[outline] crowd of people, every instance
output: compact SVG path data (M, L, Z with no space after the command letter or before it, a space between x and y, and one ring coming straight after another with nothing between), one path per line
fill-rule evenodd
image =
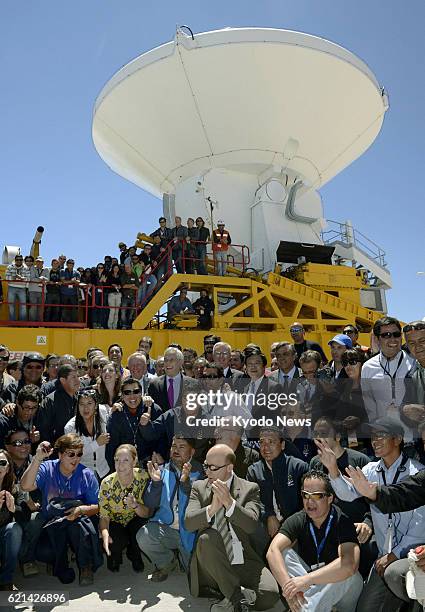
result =
M85 321L91 328L128 329L137 314L173 272L202 275L208 274L207 257L207 246L211 244L214 263L213 274L226 275L231 236L223 221L219 220L211 236L202 217L187 219L187 226L182 225L182 219L176 215L174 228L168 228L165 217L159 217L159 228L150 234L151 242L145 242L142 249L119 242L120 257L105 256L103 261L90 268L75 267L74 259L61 255L51 261L51 267L46 267L43 257L24 256L18 253L6 269L7 295L10 321L54 322L75 323ZM205 328L210 317L204 317L200 327ZM190 311L200 315L204 313L193 311L190 307Z
M211 333L204 337L204 352L173 344L154 360L152 339L144 336L124 364L122 347L114 343L105 350L90 346L86 356L25 354L20 365L10 359L10 348L0 344L0 590L24 589L24 578L39 573L44 562L64 585L77 579L67 551L73 551L81 585L93 585L95 572L105 560L109 572L121 572L125 553L135 573L143 572L146 559L152 564L151 582L164 582L177 567L187 573L192 596L215 598L211 612L267 610L280 599L290 611L354 612L410 610L417 604L406 592L406 575L413 571L416 580L425 566L425 417L425 322L416 321L402 327L396 318L386 316L375 322L373 348L359 345L357 327L348 324L329 341L330 362L320 345L306 339L303 324L296 322L290 326L291 342L275 341L269 349L255 344L235 348ZM416 549L416 561L407 558Z

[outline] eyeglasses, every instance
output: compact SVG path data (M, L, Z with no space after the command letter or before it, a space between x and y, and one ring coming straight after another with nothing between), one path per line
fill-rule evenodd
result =
M10 356L0 356L0 361L8 362L10 358L8 357Z
M229 465L229 463L221 466L216 466L213 464L209 464L205 462L204 464L203 462L203 467L205 471L210 471L214 472L219 470L228 465Z
M6 444L16 447L20 447L25 445L29 445L31 444L31 440L28 438L26 438L22 440L15 440Z
M127 396L132 395L137 395L142 394L142 389L138 388L136 389L127 389L122 391L123 395Z
M43 365L39 364L40 365L25 365L26 369L31 370L41 370L43 369Z
M209 379L214 380L212 379L217 379L221 378L220 376L216 375L204 375L200 378L205 379Z
M304 328L300 327L294 327L290 329L290 333L296 332L294 333L296 333L304 331Z
M403 332L406 333L410 331L420 331L425 330L425 323L421 322L416 322L418 323L410 323L404 326L403 328Z
M353 366L357 365L361 361L357 359L350 359L348 360L342 360L342 364L344 367L348 365Z
M312 499L316 501L322 500L324 498L329 496L327 493L323 492L310 492L302 490L301 492L302 498L307 500Z
M379 335L378 337L387 339L392 338L399 338L402 336L402 332L400 331L396 331L394 332L384 332L380 334Z
M65 451L64 454L65 454L70 458L74 458L76 457L80 458L83 456L83 452L81 451L77 452L73 451Z
M5 459L0 459L0 467L4 467L8 466L8 461Z

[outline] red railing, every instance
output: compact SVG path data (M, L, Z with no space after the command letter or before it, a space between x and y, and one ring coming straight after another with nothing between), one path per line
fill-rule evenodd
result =
M197 273L201 276L208 273L207 259L214 261L214 272L217 272L217 262L211 249L211 244L191 240L189 245L185 239L176 239L169 242L160 256L151 266L151 270L140 277L140 287L134 290L134 299L131 304L123 305L124 297L121 290L121 303L117 306L109 304L109 294L116 289L111 285L100 285L80 283L76 284L76 292L64 302L62 293L57 301L51 302L53 292L49 292L49 286L71 285L66 281L57 283L26 281L0 281L7 287L12 288L21 285L24 292L25 300L16 302L16 295L13 304L13 312L8 289L0 307L0 326L29 327L33 326L82 328L96 326L98 322L101 327L106 327L107 311L116 311L115 322L125 320L129 328L135 317L161 286L174 272L174 268L181 273ZM244 272L250 263L249 247L242 245L232 245L233 252L227 254L227 264ZM39 284L41 297L40 302L30 302L27 288ZM14 317L3 317L1 311L3 305L3 315L6 306L9 311L9 315L13 313ZM205 255L199 256L198 246L205 246ZM150 282L152 276L155 277L156 283ZM33 318L35 312L38 318Z

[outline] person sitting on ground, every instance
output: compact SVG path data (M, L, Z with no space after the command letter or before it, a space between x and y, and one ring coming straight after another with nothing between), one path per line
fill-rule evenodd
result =
M0 539L2 543L0 550L0 591L14 591L18 590L13 583L13 578L17 564L19 551L21 546L22 536L22 530L19 524L15 522L14 517L16 506L16 493L14 488L15 478L11 457L5 450L0 448Z
M278 587L275 580L250 542L250 535L254 533L260 517L261 507L259 487L256 483L251 483L235 475L233 469L236 459L232 450L227 445L219 444L210 449L203 467L207 475L207 480L199 480L193 483L185 517L185 529L198 533L190 567L190 589L193 596L203 595L212 589L224 599L211 606L211 612L217 612L226 609L236 612L247 612L247 592L243 593L242 588L250 589L250 600L255 599L255 610L266 610L273 607L279 598Z
M161 501L158 509L153 516L137 533L137 541L140 548L150 559L156 568L149 579L154 582L161 582L167 579L169 574L176 566L179 559L184 569L188 570L190 556L195 540L195 534L187 531L184 525L184 519L191 488L193 482L204 477L202 465L193 459L195 448L195 439L174 436L170 451L170 460L162 467L160 484L161 490Z
M42 513L46 523L37 547L37 560L53 565L53 573L62 583L67 584L75 581L75 573L68 563L68 545L75 551L80 578L80 585L88 585L93 583L93 573L102 563L95 517L98 512L98 498L99 488L97 480L93 472L80 463L83 452L83 441L75 434L67 434L58 438L53 449L48 441L44 441L38 446L35 456L23 475L21 481L21 490L29 492L39 488L42 499ZM58 459L53 460L49 459L54 450L58 453Z
M270 546L267 555L267 560L273 573L281 588L284 597L291 611L314 610L329 611L335 606L338 610L354 611L363 586L363 581L358 571L360 552L353 522L333 504L334 494L328 476L321 471L309 471L302 477L301 492L304 508L286 519ZM297 553L293 548L297 544Z
M144 564L136 539L136 534L159 505L161 490L157 485L161 476L157 465L148 462L147 466L153 487L147 487L149 477L147 473L137 468L138 460L136 447L131 444L122 444L115 449L114 460L115 472L109 475L102 481L99 496L99 502L100 516L99 529L104 549L107 555L107 567L112 572L118 572L122 563L122 552L126 549L128 558L131 562L134 572L143 572Z

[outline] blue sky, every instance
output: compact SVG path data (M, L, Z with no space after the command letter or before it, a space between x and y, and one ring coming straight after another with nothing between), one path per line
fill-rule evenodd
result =
M47 260L61 252L76 259L77 265L95 264L105 254L116 254L119 239L131 243L139 230L151 231L157 224L162 202L111 172L97 155L91 140L92 106L103 85L121 66L142 53L174 37L176 24L188 24L196 32L225 27L254 26L274 27L305 31L337 42L365 60L389 93L391 106L379 136L370 150L322 189L326 218L340 220L351 219L356 227L385 249L395 288L388 294L389 312L407 321L425 316L425 276L416 276L417 270L425 270L423 237L425 150L425 82L423 76L425 3L421 0L409 0L408 4L393 1L361 0L222 1L206 2L195 1L101 0L62 2L55 0L1 0L0 11L1 94L0 99L0 194L1 202L0 245L19 245L28 252L35 227L42 224L46 229L41 251Z

